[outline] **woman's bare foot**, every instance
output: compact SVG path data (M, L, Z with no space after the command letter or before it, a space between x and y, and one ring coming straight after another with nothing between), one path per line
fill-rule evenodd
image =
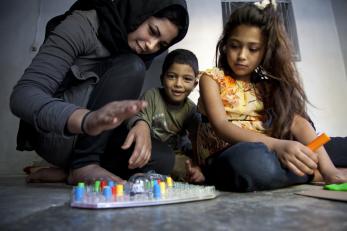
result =
M67 180L68 184L75 185L79 182L93 182L93 181L102 179L105 180L110 180L114 181L118 183L125 183L125 181L119 177L115 175L103 168L96 164L91 164L80 168L71 170Z
M26 182L31 183L50 183L65 182L67 178L67 174L63 169L54 167L33 167L31 168L27 168L24 170L28 175L26 178Z

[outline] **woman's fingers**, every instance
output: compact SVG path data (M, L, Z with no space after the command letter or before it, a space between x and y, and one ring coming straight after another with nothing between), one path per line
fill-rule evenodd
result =
M88 135L97 135L106 130L112 129L120 125L124 120L129 118L135 115L147 105L146 101L134 100L126 100L124 101L118 101L112 102L108 104L96 111L93 111L86 121L86 125L88 129Z
M128 118L136 114L146 106L147 106L147 103L145 101L133 100L129 100L125 101L121 101L113 102L110 104L111 110L110 108L111 112L110 115L119 119L119 120L123 120Z

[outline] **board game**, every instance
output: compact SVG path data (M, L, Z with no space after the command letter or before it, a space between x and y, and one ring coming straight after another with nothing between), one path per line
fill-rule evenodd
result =
M174 182L171 177L153 173L138 173L129 178L129 180L124 184L116 184L115 182L98 180L92 183L88 184L81 182L76 186L73 187L71 195L71 201L70 206L78 208L86 208L92 209L115 208L132 207L145 206L149 206L188 202L212 199L218 196L214 186L206 186L196 185L180 182Z

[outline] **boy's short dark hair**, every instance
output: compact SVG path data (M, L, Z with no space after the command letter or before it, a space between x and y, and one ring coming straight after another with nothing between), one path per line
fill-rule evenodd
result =
M174 64L175 63L181 64L185 64L190 66L193 70L196 76L197 76L199 71L198 60L194 53L188 50L184 49L175 49L168 54L165 59L162 68L162 70L161 79L173 63Z

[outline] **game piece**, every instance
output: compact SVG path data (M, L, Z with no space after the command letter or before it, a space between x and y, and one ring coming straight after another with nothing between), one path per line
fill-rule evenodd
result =
M98 180L93 183L95 184L88 184L81 182L76 186L73 187L70 204L72 207L96 209L107 208L135 207L140 206L148 206L186 202L212 199L216 197L217 193L214 186L202 186L179 182L173 182L171 177L158 174L153 172L141 173L135 174L124 184L118 184L109 181L107 185Z
M332 184L326 185L325 184L324 189L328 190L339 191L347 191L347 183L342 183L340 184Z
M330 137L328 136L324 133L323 133L320 135L310 143L306 146L308 147L313 151L314 151L329 141L330 141Z

